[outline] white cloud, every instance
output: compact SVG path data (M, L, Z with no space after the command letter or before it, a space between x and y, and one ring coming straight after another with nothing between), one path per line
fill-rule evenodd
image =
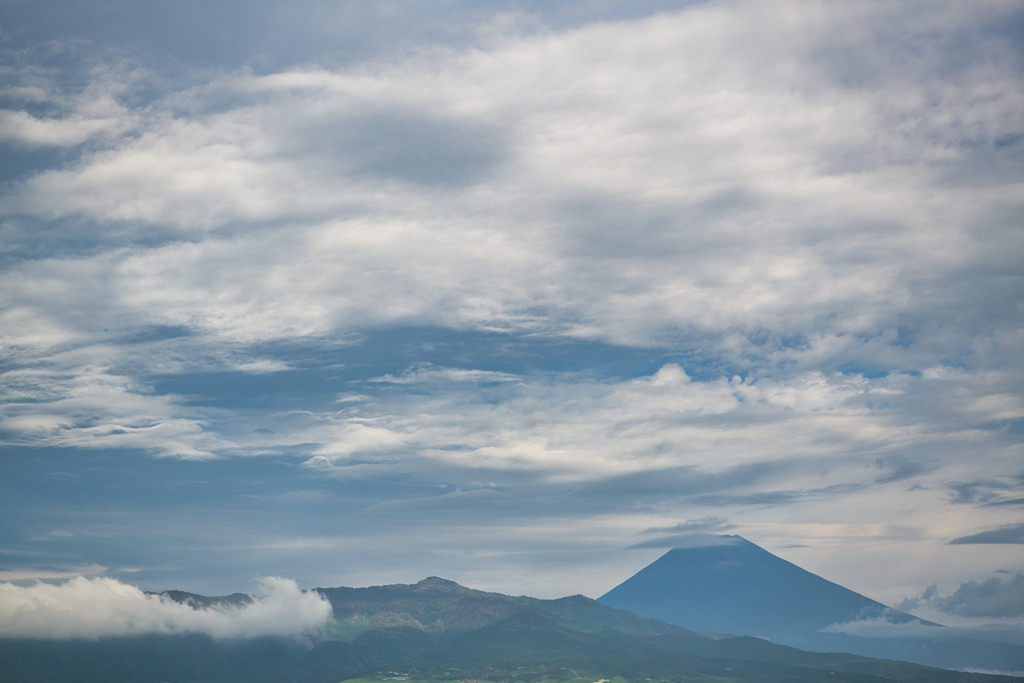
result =
M1005 11L996 3L972 10L814 6L810 12L720 2L644 19L508 40L495 48L333 71L312 67L261 76L246 72L215 75L207 84L172 94L140 113L142 134L116 142L71 166L39 174L9 191L8 206L41 218L84 216L142 234L153 226L190 239L214 229L219 238L123 253L107 298L116 316L163 320L245 340L322 334L371 324L429 320L449 325L569 332L632 344L667 342L684 329L712 338L722 351L807 364L840 356L896 362L921 351L891 346L900 314L915 312L929 338L949 315L967 330L972 310L951 304L988 277L979 269L965 283L949 280L1018 249L1013 219L1020 194L1013 181L980 188L950 180L949 170L979 164L980 147L1011 133L1023 98L1007 47L994 43L967 74L919 57L901 70L879 71L876 64L903 56L904 46L880 40L879 24L912 25L915 42L935 33L947 41ZM453 136L490 155L437 160L410 175L422 151ZM845 66L877 80L870 89L847 87L830 71ZM478 175L439 186L430 175L481 164ZM774 343L779 334L803 341ZM941 94L942 111L927 104Z
M97 133L111 128L110 122L103 119L68 119L50 120L36 118L23 111L0 110L0 139L34 145L64 146L80 143Z
M353 420L338 425L338 429L332 431L330 442L323 444L316 449L311 464L321 463L325 461L337 462L346 456L369 453L380 451L395 451L404 444L404 439L401 434L388 429L360 423Z
M353 402L305 435L327 441L322 454L335 449L345 456L382 450L399 457L405 473L440 466L460 469L534 473L559 481L590 481L618 475L687 467L715 473L755 463L786 463L786 484L798 490L833 484L867 484L885 476L877 467L900 468L902 473L918 475L914 481L940 483L931 472L935 463L954 464L957 454L940 452L933 443L958 440L981 445L971 469L1000 467L1000 449L987 453L985 432L972 431L978 423L951 416L945 428L909 417L899 407L934 389L926 381L900 376L872 380L859 376L810 372L784 380L692 381L678 364L667 364L650 376L618 381L602 381L581 377L565 383L563 377L526 377L482 387L472 383L434 384L410 394L398 388ZM746 482L756 488L779 486L779 481ZM934 465L908 469L906 459ZM338 474L345 476L349 464L340 459ZM327 461L316 459L317 468L330 472ZM885 410L873 409L880 399L890 406ZM889 457L902 452L904 459Z
M291 635L322 626L331 617L330 604L316 593L301 591L293 580L271 577L259 581L260 593L246 606L226 606L195 609L162 596L145 593L138 588L113 579L78 577L59 584L37 583L28 587L0 582L0 636L56 639L163 634L204 633L216 638L238 638L274 635Z
M892 382L880 382L873 386L869 380L859 375L835 375L829 377L820 372L809 372L782 382L765 379L752 383L735 383L736 390L743 400L797 410L801 412L815 412L821 410L834 410L844 406L866 411L865 398L870 390L888 396L902 394L898 384L894 387Z
M415 367L400 375L383 375L370 381L392 384L411 384L430 383L439 381L456 382L483 383L514 382L520 379L514 374L501 372L459 368L435 367L428 364L427 365Z
M82 89L67 88L53 69L25 66L5 103L9 133L20 146L60 145L63 159L0 186L0 351L9 362L0 381L4 444L137 449L181 458L299 452L319 474L368 478L383 472L452 486L450 502L479 494L490 503L552 485L576 491L605 482L622 493L618 509L664 518L623 524L636 528L718 513L743 526L819 519L845 528L879 525L878 537L904 540L888 521L899 518L935 543L1018 522L1013 506L950 505L950 486L1009 479L1024 453L1006 424L1021 417L1021 230L1020 113L1024 108L1018 49L995 28L1018 10L1013 2L758 3L738 1L695 3L675 12L554 31L538 17L485 17L453 46L390 53L374 61L334 58L266 70L214 68L162 80L115 61L76 69ZM311 356L406 326L507 334L510 341L597 340L651 353L643 377L603 379L605 367L519 371L487 366L479 352L426 367L421 357L391 359L360 385L346 384L285 410L209 405L232 398L159 392L151 377L225 370L260 374L295 371ZM669 490L698 480L724 494L700 503ZM154 331L174 330L174 339L139 342Z
M214 451L225 447L226 443L204 431L205 421L180 404L174 396L153 393L129 377L117 374L104 367L79 366L64 372L41 370L13 370L0 375L0 383L5 399L0 405L0 422L12 437L7 438L9 443L90 448L136 448L162 455L191 459L215 458Z
M21 68L4 68L4 76L11 86L5 89L5 107L0 110L0 141L22 148L55 147L72 147L88 142L106 146L117 143L117 138L134 133L137 125L137 113L120 101L141 85L153 82L154 74L122 60L114 59L105 62L89 52L86 45L72 41L62 43L58 41L20 51L9 46L4 50L5 64L18 63ZM32 61L41 57L43 63L68 58L74 65L63 71L53 67L52 63L42 66ZM69 81L76 81L78 87L68 87Z

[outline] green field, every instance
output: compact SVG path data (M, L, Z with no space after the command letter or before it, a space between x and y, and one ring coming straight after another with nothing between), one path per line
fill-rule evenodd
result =
M394 681L401 681L401 683L510 683L521 680L527 680L537 683L634 683L618 675L611 678L587 677L581 677L564 679L546 678L534 678L527 675L523 678L505 678L498 680L457 678L453 679L415 678L393 673L389 673L371 677L360 677L347 679L338 683L390 683Z

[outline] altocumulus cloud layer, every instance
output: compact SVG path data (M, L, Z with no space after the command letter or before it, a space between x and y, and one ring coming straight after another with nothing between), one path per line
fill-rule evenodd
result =
M375 10L313 1L285 13L275 3L253 3L223 43L222 14L140 17L138 11L37 14L29 3L11 5L0 128L6 163L0 192L0 442L11 465L0 570L19 577L91 565L154 582L184 571L216 592L235 589L217 575L285 574L318 584L419 580L404 569L415 552L417 569L508 592L602 593L643 563L636 554L600 566L611 550L683 543L679 535L729 528L830 576L881 599L899 600L936 581L958 586L983 571L1022 568L1019 518L1024 502L1021 293L1024 102L1019 4L992 2L714 2L489 6L374 3ZM872 568L852 573L853 562L870 556Z
M0 582L0 636L61 639L152 634L203 633L219 639L277 635L292 635L322 626L331 616L330 604L317 593L301 591L292 580L269 577L259 581L261 593L245 606L196 608L175 602L164 596L145 593L137 587L108 578L78 577L60 584L38 583L29 587Z

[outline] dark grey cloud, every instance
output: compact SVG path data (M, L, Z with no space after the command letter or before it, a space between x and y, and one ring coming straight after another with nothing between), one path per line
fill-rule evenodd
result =
M642 541L628 547L635 549L644 548L667 548L718 545L728 541L720 533L734 529L736 525L723 518L714 516L700 518L687 520L676 525L665 527L654 527L646 529L641 533L648 534L657 534L658 538Z
M938 597L938 589L937 584L932 584L926 588L922 594L911 598L907 598L903 600L896 605L896 609L901 611L910 612L919 608L930 601Z
M717 471L711 471L693 466L655 469L623 475L615 475L579 486L576 490L586 498L627 501L631 505L643 507L665 500L683 501L695 505L715 507L748 506L778 506L852 493L863 488L864 484L852 483L800 489L779 487L774 482L797 476L806 469L806 464L797 460L782 459L744 464ZM709 529L718 522L716 517L709 517Z
M927 471L926 466L919 462L911 461L899 456L889 456L876 459L875 464L877 468L883 471L876 479L876 483L883 484L908 479Z
M737 538L708 533L682 533L643 541L629 546L629 549L673 548L718 546L734 544Z
M735 525L723 518L714 516L710 516L687 520L676 525L665 527L652 527L644 530L643 533L647 534L652 533L677 533L681 534L690 533L706 533L726 531L735 528Z
M520 30L565 29L597 21L643 17L656 12L677 9L689 3L676 0L613 1L596 3L577 0L555 4L540 2L499 2L434 0L412 3L390 0L367 3L357 1L302 0L286 6L272 0L225 0L214 4L190 0L169 4L141 4L127 0L113 0L85 6L73 0L58 0L44 5L28 2L6 2L3 7L10 40L35 43L73 39L112 46L170 70L245 65L260 70L280 69L298 63L319 62L349 64L385 54L396 58L429 46L465 47L479 43L495 15L506 14L514 18Z
M1004 11L992 11L992 7L978 4L970 23L936 36L926 19L913 28L899 22L886 21L881 16L892 10L891 19L896 19L906 7L888 6L872 22L872 39L885 54L860 49L862 41L850 35L840 33L842 26L833 26L835 37L815 49L813 62L817 68L827 70L835 81L851 88L870 88L917 71L936 69L951 78L970 77L972 68L995 59L993 44L1012 47L1017 61L1024 65L1024 45L1021 41L1024 12L1014 8Z
M739 465L717 472L709 471L693 466L662 468L627 474L610 476L599 481L581 485L580 490L584 495L602 498L618 498L625 497L637 500L651 500L669 497L691 497L705 501L714 500L716 492L740 489L758 484L771 477L780 476L794 468L794 462L783 461L779 462L761 462ZM775 492L750 494L772 497Z
M510 153L507 138L500 127L476 121L445 118L406 111L361 112L358 116L340 116L334 120L303 128L302 133L311 146L305 155L310 165L323 164L358 174L367 174L383 179L394 179L427 186L459 186L486 182Z
M951 595L941 596L936 585L929 586L921 595L902 601L896 608L902 610L913 610L925 607L932 607L948 614L966 617L1012 618L1024 616L1024 574L1014 572L1008 579L996 575L980 582L974 581L963 582Z
M1005 526L965 536L959 537L949 542L950 545L969 544L1024 544L1024 524Z
M854 493L865 488L860 484L838 484L824 487L801 489L752 491L747 493L731 493L707 494L695 495L691 500L697 504L713 506L762 506L766 507L783 506L804 501L819 500L827 499L828 497Z
M952 503L986 506L1001 506L1024 505L1024 474L1017 474L965 482L957 482L949 484L949 488L954 492Z
M936 600L937 605L945 612L962 616L977 617L1024 617L1024 574L1016 573L1006 581L998 577L991 577L982 582L969 581L963 584L950 596Z

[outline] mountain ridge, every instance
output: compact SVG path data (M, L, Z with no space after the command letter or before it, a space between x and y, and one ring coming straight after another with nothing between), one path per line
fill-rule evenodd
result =
M332 617L325 626L300 638L268 637L216 641L208 636L184 635L109 637L95 641L0 639L0 683L334 683L359 676L381 681L401 674L417 682L436 683L469 680L514 683L614 680L662 682L713 681L721 683L813 682L822 679L866 683L1007 683L1024 679L959 672L844 654L808 652L747 636L708 635L618 609L580 595L550 600L479 591L436 576L417 583L357 588L312 588L331 603ZM238 602L235 596L208 597L179 591L175 597L194 606Z

